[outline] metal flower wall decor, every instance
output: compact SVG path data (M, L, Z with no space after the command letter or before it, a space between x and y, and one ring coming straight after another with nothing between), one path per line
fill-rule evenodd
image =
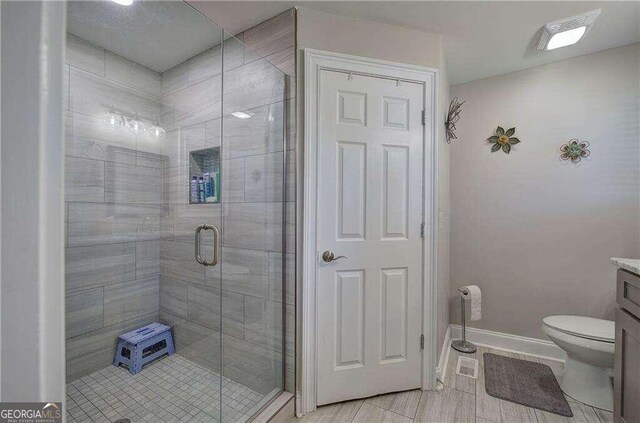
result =
M500 126L498 126L495 132L496 133L488 138L487 137L487 141L492 144L491 152L495 152L501 149L504 153L509 154L511 150L511 146L520 143L519 139L513 136L515 133L515 127L511 128L506 131Z
M580 142L579 140L575 139L571 139L568 144L564 144L560 147L561 159L565 161L570 159L572 163L578 163L584 158L588 157L590 154L589 146L589 142L585 141Z
M451 144L451 140L458 138L455 134L456 124L460 118L460 115L462 111L461 106L466 102L458 102L458 97L455 97L451 100L445 124L446 134L446 142Z

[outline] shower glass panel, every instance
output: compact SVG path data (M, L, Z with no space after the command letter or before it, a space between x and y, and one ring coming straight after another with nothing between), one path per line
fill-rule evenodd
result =
M222 284L222 415L224 421L237 421L244 404L250 407L250 414L257 412L282 390L284 381L283 308L283 260L286 243L284 238L285 162L285 74L268 61L244 46L241 41L225 32L224 54L223 117L222 121L223 213Z
M127 7L110 1L68 2L65 93L66 151L65 169L67 406L69 421L114 421L121 418L136 422L210 421L245 422L284 388L284 321L285 181L284 105L286 86L284 74L186 3L138 1ZM134 374L125 366L112 365L119 336L155 322L170 326L176 352L147 362L167 344L159 344L142 352L143 369ZM132 344L128 357L136 355Z

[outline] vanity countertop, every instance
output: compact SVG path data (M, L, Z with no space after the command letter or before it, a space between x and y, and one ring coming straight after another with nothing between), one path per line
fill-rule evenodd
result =
M629 271L636 274L640 274L640 259L616 258L611 258L611 262L619 268Z

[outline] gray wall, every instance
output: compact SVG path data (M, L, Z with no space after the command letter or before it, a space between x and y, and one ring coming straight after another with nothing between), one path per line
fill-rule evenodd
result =
M452 219L451 272L451 294L458 286L475 283L483 290L483 320L470 324L475 327L535 338L544 338L540 328L542 317L555 314L571 314L613 319L615 303L614 269L610 257L638 257L640 253L640 151L639 106L640 44L635 44L575 58L515 73L453 86L452 94L466 101L458 128L458 140L453 142L451 153ZM492 135L498 125L516 128L516 135L521 141L508 156L501 152L491 153L485 138ZM577 166L559 160L559 147L573 138L590 141L591 158ZM460 322L458 302L452 297L451 321Z
M163 145L163 154L168 157L167 175L168 211L162 222L160 310L161 319L174 327L179 353L216 371L220 371L220 328L223 333L224 375L262 393L282 386L283 347L282 314L286 310L288 329L293 327L294 292L289 292L285 303L282 299L282 259L287 259L287 279L293 281L294 185L295 160L293 154L288 154L288 189L285 193L283 181L283 136L291 137L292 124L285 128L284 122L295 108L294 11L290 10L236 36L239 42L230 37L224 44L224 87L221 86L221 47L216 46L162 74L163 123L169 131ZM188 151L222 145L222 204L188 205ZM222 228L221 265L205 269L193 262L193 232L196 225L206 221ZM293 386L293 333L291 329L286 336L286 353L288 357L287 388ZM248 111L253 118L244 120L228 115L234 111ZM287 230L287 250L282 249L282 231ZM283 229L282 218L285 211L288 215L287 226ZM221 112L223 116L224 136L221 143ZM222 88L225 105L220 104Z
M130 114L137 113L146 119L158 118L161 113L161 81L158 73L68 34L65 71L65 145L66 321L67 380L72 380L111 364L118 334L158 320L160 283L160 221L163 214L163 177L164 157L158 154L160 145L145 134L136 136L123 127L111 129L102 122L109 108L114 107L120 112Z

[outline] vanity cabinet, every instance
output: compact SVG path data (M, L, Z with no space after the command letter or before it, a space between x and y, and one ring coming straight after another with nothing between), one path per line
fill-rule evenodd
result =
M617 299L618 307L616 311L616 336L614 382L614 422L619 423L640 423L640 275L621 269L617 271Z

